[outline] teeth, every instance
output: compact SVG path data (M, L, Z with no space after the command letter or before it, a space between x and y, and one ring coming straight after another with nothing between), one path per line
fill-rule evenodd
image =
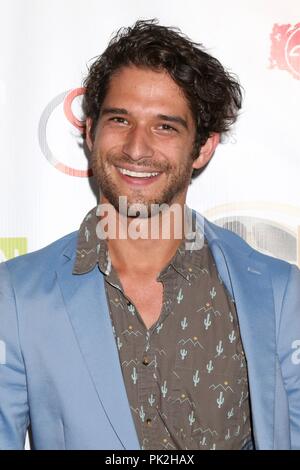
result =
M138 172L132 171L122 168L118 168L118 169L122 174L134 177L144 178L147 177L155 176L159 174L158 172L154 172L150 173L146 172Z

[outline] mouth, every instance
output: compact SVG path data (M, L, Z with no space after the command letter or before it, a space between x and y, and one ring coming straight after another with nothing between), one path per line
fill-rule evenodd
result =
M161 174L161 172L139 171L135 171L120 167L116 167L123 180L124 180L129 183L137 185L142 185L149 184L157 180Z

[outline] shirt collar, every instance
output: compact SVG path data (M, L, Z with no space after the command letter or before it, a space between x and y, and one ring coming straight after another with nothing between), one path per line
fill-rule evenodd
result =
M73 270L73 274L83 274L91 271L99 262L99 266L104 273L109 269L109 260L106 254L107 249L107 245L105 240L99 238L97 234L97 225L99 220L96 214L97 206L96 206L86 215L79 229L78 239L76 251L76 258Z
M105 275L109 275L112 267L106 240L99 237L98 226L99 219L97 215L97 206L88 212L80 226L76 254L76 258L73 270L73 274L83 274L89 272L98 264L99 268ZM182 276L188 281L195 277L204 269L203 248L208 247L203 235L202 227L197 226L195 214L192 220L192 225L185 235L172 259L159 275L157 279L161 279L168 273L171 266ZM188 207L187 210L192 212Z

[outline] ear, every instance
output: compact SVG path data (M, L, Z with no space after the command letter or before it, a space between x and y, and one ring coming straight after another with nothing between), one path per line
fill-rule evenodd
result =
M198 157L194 161L192 165L193 169L199 169L203 167L209 162L213 155L216 148L219 143L220 139L220 134L216 133L213 133L208 139L204 145L200 148L200 152Z
M91 133L92 125L93 123L91 118L89 116L86 120L86 142L88 147L90 151L92 151L93 145L93 140L94 140L92 136L92 131Z

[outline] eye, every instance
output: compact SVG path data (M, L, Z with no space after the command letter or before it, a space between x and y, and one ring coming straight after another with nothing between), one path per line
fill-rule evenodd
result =
M159 129L167 132L177 132L177 129L173 127L168 124L161 124L159 127Z
M128 120L122 117L116 116L115 117L111 117L109 120L109 121L119 124L128 124Z

